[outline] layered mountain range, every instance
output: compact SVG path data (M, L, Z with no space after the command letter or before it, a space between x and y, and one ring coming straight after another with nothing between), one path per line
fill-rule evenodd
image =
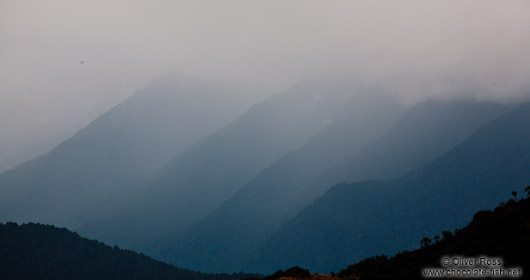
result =
M395 115L388 119L384 119L387 130L370 131L381 121L381 116L391 116L387 113L381 115L381 110L369 110L373 114L359 115L333 123L301 147L285 155L259 174L232 197L226 201L213 213L188 231L185 236L178 239L175 246L162 252L161 258L186 267L205 269L208 264L207 271L241 271L241 264L252 260L252 252L263 246L268 238L285 224L289 225L294 217L330 187L337 182L388 178L396 174L403 174L443 154L472 134L476 128L508 110L505 106L492 103L477 103L469 101L439 102L432 101L419 104L410 109L395 121ZM267 256L245 266L244 269L255 269ZM346 167L352 171L345 172Z
M0 174L0 219L4 220L8 219L20 221L37 221L75 226L76 222L71 215L92 207L96 201L107 196L122 185L130 184L149 173L200 138L226 125L242 111L245 105L230 102L234 97L234 92L219 85L213 85L203 81L180 79L175 80L168 77L161 77L142 88L125 101L99 117L74 135L47 153Z
M432 236L444 230L463 226L479 210L492 208L509 197L512 190L521 192L530 180L530 129L530 104L526 104L482 126L467 139L436 159L409 173L396 179L387 181L368 181L350 184L340 184L333 187L270 238L256 259L269 261L261 263L266 271L289 263L313 268L318 271L336 270L349 262L376 254L390 254L417 246L420 239L424 236Z
M165 78L154 81L47 153L0 174L0 221L41 222L68 226L89 237L137 250L181 267L208 272L246 271L268 273L298 264L313 271L329 272L373 254L390 254L415 247L419 238L445 229L463 226L477 210L492 207L504 199L513 186L526 186L530 180L530 105L479 101L470 99L428 100L406 107L386 92L349 83L301 82L252 106L237 95L235 90L203 81Z

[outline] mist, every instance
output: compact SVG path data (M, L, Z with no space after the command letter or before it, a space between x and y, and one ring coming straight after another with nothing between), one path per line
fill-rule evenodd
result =
M0 5L0 31L2 35L0 77L0 140L52 121L57 122L56 132L77 122L94 118L125 99L152 78L170 71L238 85L248 95L255 96L256 101L288 88L298 80L310 78L329 79L345 78L377 86L399 96L409 105L428 95L442 97L465 94L487 99L519 98L529 90L530 50L530 3L523 1L498 2L494 1L409 1L394 3L366 1L184 1L3 1Z
M511 194L517 203L517 191L530 183L530 1L348 1L344 0L198 1L101 1L20 1L0 0L0 227L7 221L48 224L74 230L81 236L133 250L181 268L210 273L244 271L268 274L297 264L316 272L338 271L363 258L414 249L420 238L467 225L477 211L492 209ZM28 259L9 256L3 259ZM51 260L48 255L36 259Z

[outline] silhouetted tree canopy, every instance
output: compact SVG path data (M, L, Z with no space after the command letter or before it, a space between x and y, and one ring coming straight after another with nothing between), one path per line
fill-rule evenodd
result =
M121 249L117 246L111 247L97 241L80 237L79 235L64 228L59 228L52 226L32 223L20 225L9 222L0 226L0 279L96 279L100 280L109 279L164 279L197 280L236 280L250 276L243 274L206 274L182 269L169 265L135 252Z
M426 236L421 242L424 246L418 250L402 252L389 259L385 256L370 257L358 263L349 266L338 273L339 277L346 279L359 275L361 280L370 279L422 279L421 269L428 267L440 267L441 257L455 255L472 257L479 256L501 257L505 260L504 267L521 267L527 274L530 270L530 198L525 198L518 201L511 199L507 203L502 203L493 211L480 211L475 214L472 222L460 230L456 230L454 235L448 231L442 231L442 240L430 245L426 244L431 240Z

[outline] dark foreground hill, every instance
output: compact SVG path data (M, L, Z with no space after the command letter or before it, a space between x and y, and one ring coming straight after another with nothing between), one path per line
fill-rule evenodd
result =
M368 258L339 272L338 276L342 278L351 278L358 275L362 279L424 279L429 272L422 268L442 268L451 269L453 265L443 266L440 261L445 257L454 262L454 257L471 258L483 256L492 259L500 258L504 262L499 266L485 267L489 269L504 269L504 276L508 275L508 269L520 268L520 272L527 276L521 277L505 277L512 278L528 279L530 272L530 197L518 201L510 200L506 203L503 203L492 211L480 211L475 214L471 223L462 229L456 230L454 234L448 231L444 231L439 235L434 236L434 241L427 237L422 240L423 247L417 250L402 252L391 258L380 256Z
M508 270L512 272L513 277L488 277L495 278L527 279L530 271L530 196L518 201L511 199L507 203L502 203L492 211L488 210L479 211L473 216L473 220L464 228L453 231L444 231L432 238L425 237L421 242L422 248L415 250L402 252L390 258L384 255L369 257L338 272L330 275L310 274L309 271L296 266L284 271L280 270L273 274L261 279L266 280L287 279L291 280L302 279L320 279L324 280L355 279L365 280L376 279L428 279L429 268L456 269L453 265L442 265L443 258L448 258L450 262L462 262L462 259L473 259L482 257L492 260L502 260L500 265L482 265L464 267L464 269L485 269L490 273L493 268L499 273L499 269L503 269L503 276L508 276ZM451 278L439 276L434 278ZM530 186L525 190L530 191ZM258 278L250 277L249 280ZM513 273L519 273L518 277Z
M142 254L109 246L97 241L84 238L64 228L59 228L52 226L32 223L20 225L13 223L0 224L0 279L30 279L34 280L41 279L96 279L100 280L109 279L151 279L222 280L235 280L250 276L242 274L206 274L182 269L157 261Z

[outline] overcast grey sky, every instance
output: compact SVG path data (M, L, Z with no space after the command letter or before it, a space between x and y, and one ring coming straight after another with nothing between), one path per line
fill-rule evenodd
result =
M530 1L424 1L395 1L279 0L245 1L241 0L189 1L32 0L0 0L0 139L32 127L53 122L59 127L65 123L96 116L126 98L136 89L153 77L172 70L188 75L234 83L247 88L249 93L261 96L274 93L305 77L350 78L394 92L410 102L427 95L446 96L462 93L488 98L521 96L530 89Z

